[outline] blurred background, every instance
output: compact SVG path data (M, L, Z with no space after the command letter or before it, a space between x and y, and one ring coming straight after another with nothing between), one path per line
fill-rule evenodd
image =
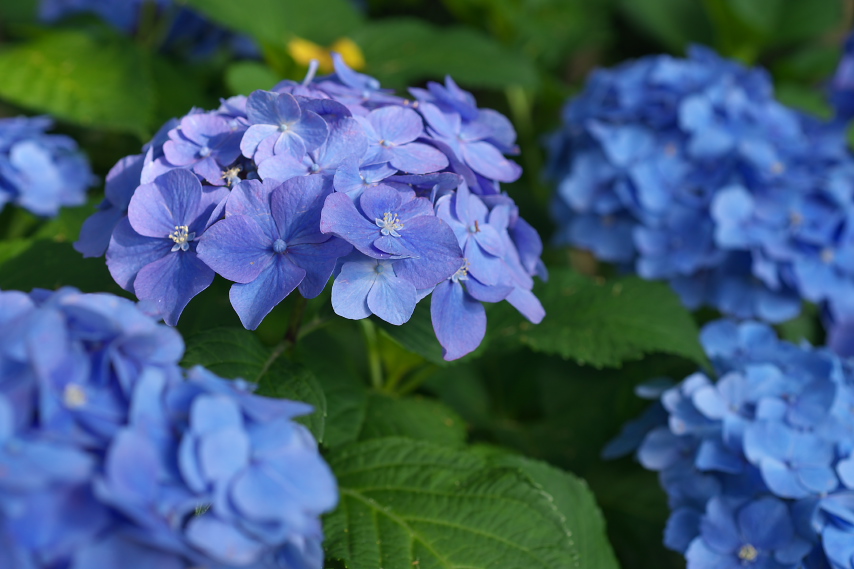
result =
M547 243L553 231L548 208L553 188L543 174L546 136L560 126L560 107L582 87L589 71L650 54L683 55L688 44L702 44L747 64L763 66L772 74L780 101L823 117L829 114L824 94L854 17L854 0L291 0L0 0L0 116L50 114L58 119L57 130L75 138L87 152L100 179L120 157L137 152L169 118L185 114L192 107L215 108L221 98L271 87L282 79L302 80L312 59L320 61L320 73L331 72L330 51L339 51L351 66L399 90L452 76L461 87L474 93L480 105L506 114L517 128L524 177L505 187ZM545 356L527 357L491 352L489 359L469 358L454 367L433 367L423 391L440 397L471 425L471 441L509 446L577 473L589 482L606 516L611 540L624 569L685 567L683 558L660 545L668 508L655 476L629 459L603 463L598 453L626 420L638 414L646 405L631 392L636 384L661 375L680 379L694 370L691 363L673 356L655 356L614 369L598 369ZM0 216L0 235L9 240L34 235L52 242L36 254L55 256L59 282L70 282L83 289L118 291L101 260L81 260L69 247L92 206L70 210L49 223L8 207ZM227 304L226 284L218 283L192 304L182 322L185 334L236 319ZM7 249L0 249L0 288L30 289L36 281L19 254L13 268L2 266ZM549 266L572 265L589 273L608 272L577 252L552 247L543 256ZM412 355L385 334L385 365L412 370ZM271 318L259 332L277 339L288 314L284 307L279 318ZM193 306L220 307L203 315ZM90 202L99 203L103 190L95 191Z

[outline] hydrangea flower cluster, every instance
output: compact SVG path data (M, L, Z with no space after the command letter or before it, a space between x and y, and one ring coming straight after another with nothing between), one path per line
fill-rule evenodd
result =
M312 411L307 404L255 396L244 382L224 380L199 367L186 371L178 366L184 347L180 334L140 311L131 301L106 294L82 294L71 288L55 292L39 290L29 293L0 291L0 566L21 569L88 569L98 567L185 569L191 568L321 569L323 560L320 514L336 506L337 485L311 434L292 418Z
M762 69L749 69L696 46L685 60L666 56L650 57L594 73L583 93L564 108L565 128L551 139L551 173L560 183L553 206L561 227L557 240L590 250L600 259L631 267L644 278L668 280L689 308L710 304L730 316L780 322L798 314L802 299L829 304L834 315L852 314L854 293L854 161L846 147L844 132L836 123L824 124L777 103L769 77Z
M738 324L724 319L705 326L700 338L720 377L716 381L699 371L677 385L659 391L660 399L638 422L628 424L622 436L605 451L612 456L625 452L643 436L637 455L643 467L659 472L659 479L667 494L672 512L665 531L665 545L686 555L689 569L767 568L852 569L854 563L854 370L828 350L780 341L768 325L751 321Z
M545 312L532 291L534 275L545 276L540 238L499 185L519 178L522 169L503 155L515 152L515 131L503 114L477 107L474 98L448 78L445 85L430 83L427 89L411 89L416 101L399 98L370 77L351 70L336 53L334 75L315 79L313 68L303 83L284 81L273 89L228 99L215 111L192 110L188 115L165 125L141 154L120 160L107 177L106 200L84 227L77 249L90 257L106 253L108 267L116 281L139 298L154 303L168 325L174 325L190 299L210 285L216 273L233 282L229 297L245 328L255 329L269 312L295 289L307 299L319 295L333 274L332 302L335 313L354 320L374 315L397 326L409 320L418 301L433 293L431 307L433 326L449 360L475 350L485 336L486 318L483 302L508 301L532 322L540 322Z
M22 207L39 216L51 217L57 215L61 206L76 206L85 203L87 189L96 183L88 161L74 140L67 136L46 133L52 126L52 121L46 117L18 118L0 118L0 211L9 203Z

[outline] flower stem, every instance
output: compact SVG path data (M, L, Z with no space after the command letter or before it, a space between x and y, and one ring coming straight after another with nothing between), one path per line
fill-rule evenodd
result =
M383 374L376 329L374 323L367 319L360 320L368 349L368 359L371 381L371 385L376 389L382 389L383 385Z
M300 331L307 303L307 301L304 297L299 296L294 306L292 311L288 328L285 337L285 342L289 343L292 346L296 344L300 336Z

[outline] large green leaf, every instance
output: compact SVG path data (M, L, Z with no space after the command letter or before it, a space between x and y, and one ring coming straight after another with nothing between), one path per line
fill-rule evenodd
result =
M280 45L294 35L325 44L347 34L359 25L360 17L353 3L347 0L185 0L185 3L199 10L225 27L249 34L259 40Z
M147 57L133 42L121 37L98 37L79 31L54 31L30 42L0 51L0 98L36 111L49 113L59 118L87 126L131 132L143 136L147 134L155 109L155 94Z
M338 509L325 519L327 557L342 559L349 569L436 569L511 569L607 568L608 553L595 550L608 547L601 537L601 517L584 487L566 475L563 479L545 466L525 463L510 464L508 459L487 457L480 453L455 450L407 439L385 438L354 444L331 453L329 459L339 483L341 499ZM560 485L569 483L575 487L560 489Z
M690 313L665 283L646 281L636 277L599 282L567 269L553 270L549 282L540 284L534 289L546 311L546 316L540 325L533 325L515 315L513 309L504 303L490 313L495 340L515 339L535 350L597 367L621 365L623 361L641 358L644 354L660 352L682 356L705 365L706 360L698 339L699 331Z
M629 22L637 25L670 50L681 55L690 43L699 43L708 45L712 44L712 29L703 7L703 2L679 0L618 0L619 6L625 14Z
M35 288L55 289L64 286L73 286L85 292L107 292L123 294L111 277L102 258L84 259L81 254L74 250L70 242L50 239L16 239L0 242L0 289L29 291Z
M389 18L368 23L353 33L352 37L363 50L367 64L367 71L388 86L401 88L424 79L441 79L448 74L462 84L471 87L503 88L509 85L536 87L538 80L536 69L532 61L522 53L500 44L486 35L465 26L449 26L437 27L423 21L407 18Z
M314 412L301 420L322 443L324 436L326 413L326 399L322 388L311 371L282 357L283 351L279 349L270 350L263 345L252 332L237 328L218 328L194 335L187 339L187 347L183 362L184 366L201 365L220 376L231 379L240 378L258 384L257 394L306 402L314 407Z

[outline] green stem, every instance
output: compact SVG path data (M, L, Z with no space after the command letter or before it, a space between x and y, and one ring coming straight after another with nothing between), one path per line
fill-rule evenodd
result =
M379 350L376 328L374 324L368 319L360 319L368 350L368 360L370 372L371 384L375 389L381 390L383 386L383 373Z
M437 369L435 364L427 363L411 375L410 379L397 390L396 394L402 396L411 393L420 387L430 376L434 374Z
M296 344L300 337L300 332L307 302L305 298L299 295L298 297L292 311L288 328L284 340L292 346Z
M517 85L511 85L504 90L519 137L525 169L528 174L528 179L532 181L534 194L541 203L548 203L550 196L550 189L540 182L538 177L542 169L542 158L533 121L533 112L531 98L525 88Z

